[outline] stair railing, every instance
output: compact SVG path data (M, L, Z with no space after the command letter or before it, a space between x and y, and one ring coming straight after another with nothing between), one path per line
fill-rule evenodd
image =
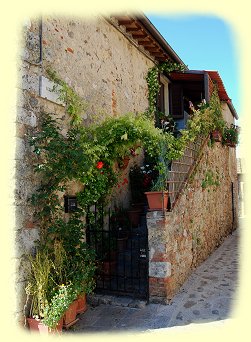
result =
M172 211L181 193L186 186L190 176L201 157L203 149L209 138L199 136L196 141L190 142L186 148L182 157L177 160L173 160L169 172L169 180L167 181L168 185L169 199L169 207L171 211Z

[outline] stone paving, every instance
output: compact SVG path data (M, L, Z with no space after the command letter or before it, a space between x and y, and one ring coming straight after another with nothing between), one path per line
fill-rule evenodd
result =
M167 328L187 325L191 323L199 323L206 322L221 321L231 317L231 310L236 300L235 295L238 285L238 272L239 252L238 248L239 230L236 230L233 234L226 238L222 245L202 264L196 269L173 299L168 305L154 304L149 304L139 301L135 301L129 298L123 297L118 298L109 296L95 296L93 303L98 302L104 303L97 306L89 305L88 310L83 314L79 316L79 321L70 329L64 333L71 333L128 332L132 331L139 332L144 332L156 329Z

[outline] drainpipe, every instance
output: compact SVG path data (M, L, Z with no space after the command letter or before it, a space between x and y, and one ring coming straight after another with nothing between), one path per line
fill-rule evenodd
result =
M232 232L230 233L233 233L235 218L235 210L234 195L234 182L231 182L231 193L232 197L231 195L232 203Z
M39 49L40 53L39 54L39 64L42 64L43 53L42 48L42 38L43 30L42 21L42 17L40 17L39 24Z

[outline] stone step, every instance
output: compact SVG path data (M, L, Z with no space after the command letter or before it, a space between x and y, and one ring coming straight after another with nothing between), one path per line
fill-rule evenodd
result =
M125 307L137 308L141 309L145 307L147 305L147 301L143 300L135 299L130 297L124 296L117 296L107 295L97 294L87 295L87 302L92 306L98 306L102 304L109 305Z

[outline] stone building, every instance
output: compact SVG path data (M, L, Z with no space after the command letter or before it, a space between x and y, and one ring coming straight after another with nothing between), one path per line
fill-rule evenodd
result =
M147 18L128 15L106 18L99 16L92 19L47 17L29 20L24 29L21 56L16 126L17 149L16 154L16 246L15 252L17 277L16 278L17 302L16 312L18 319L22 320L23 305L25 301L24 289L26 278L24 267L24 255L31 252L35 241L39 236L39 227L33 216L33 211L28 201L38 181L32 167L31 151L27 139L27 134L36 128L42 112L55 113L56 117L65 118L65 106L50 89L54 86L45 71L49 68L53 70L88 104L86 110L82 117L83 125L87 125L95 117L101 119L107 116L118 116L130 112L135 113L147 111L148 105L148 89L145 75L152 66L168 59L179 64L184 63ZM212 148L205 144L201 145L200 155L189 169L189 177L173 199L171 211L153 211L147 213L148 249L142 252L147 254L147 276L145 280L149 285L149 298L153 301L168 301L188 276L193 268L202 262L236 227L237 194L237 179L235 149L216 143ZM204 99L208 102L213 81L217 83L224 119L232 124L237 115L217 71L206 71L186 70L183 74L173 73L169 76L163 73L160 77L161 86L159 108L163 112L171 114L182 129L186 123L186 104L183 99L187 97L194 103ZM209 171L220 178L220 186L213 186L209 189L203 189L201 183ZM129 194L129 188L125 188L125 194ZM124 195L124 201L128 201L128 195ZM128 174L129 168L124 172Z

